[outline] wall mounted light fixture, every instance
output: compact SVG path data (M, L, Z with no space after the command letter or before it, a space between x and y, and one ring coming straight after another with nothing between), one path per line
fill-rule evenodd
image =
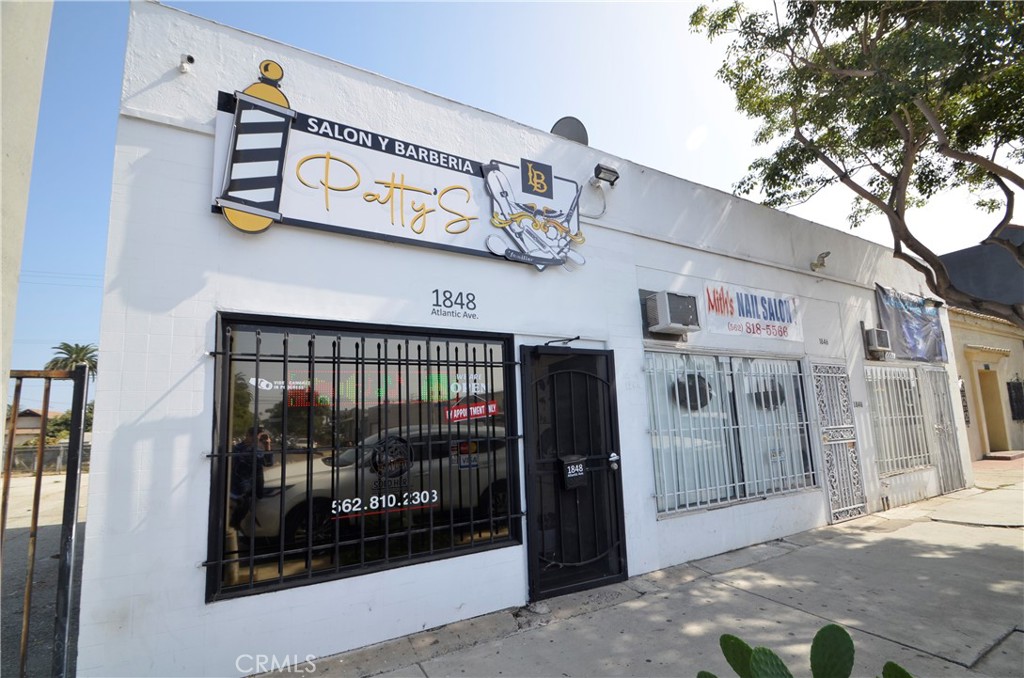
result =
M824 251L818 255L817 259L810 264L810 270L815 272L821 269L826 267L825 259L830 256L831 252L829 251Z
M607 182L612 188L620 177L619 172L614 168L600 164L597 164L594 169L594 176L590 181L591 185L598 186L601 181Z
M182 73L188 73L195 62L194 56L190 54L181 54L181 60L179 66L179 71Z

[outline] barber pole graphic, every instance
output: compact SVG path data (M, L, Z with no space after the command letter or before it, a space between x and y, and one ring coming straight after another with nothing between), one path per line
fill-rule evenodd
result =
M260 64L260 80L236 95L237 101L230 150L230 163L225 174L224 185L221 196L216 201L231 224L245 232L258 232L266 229L272 222L281 220L280 205L283 164L291 124L296 115L278 84L283 77L283 69L275 62L267 60Z

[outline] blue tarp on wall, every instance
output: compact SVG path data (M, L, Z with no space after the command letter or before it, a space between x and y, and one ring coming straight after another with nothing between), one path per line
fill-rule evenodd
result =
M893 352L898 358L929 362L948 362L947 354L938 311L938 306L922 297L904 293L876 284L876 296L881 324L889 333Z

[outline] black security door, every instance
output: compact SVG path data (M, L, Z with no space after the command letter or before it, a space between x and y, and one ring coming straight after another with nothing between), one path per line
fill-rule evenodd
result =
M538 346L522 348L525 410L525 438L530 596L536 600L626 579L626 561L612 352Z

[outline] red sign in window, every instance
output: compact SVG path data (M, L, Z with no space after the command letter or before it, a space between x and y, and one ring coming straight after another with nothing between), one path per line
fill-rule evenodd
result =
M457 422L464 421L492 416L498 414L498 404L496 400L472 403L465 403L453 406L445 410L445 415L448 422Z

